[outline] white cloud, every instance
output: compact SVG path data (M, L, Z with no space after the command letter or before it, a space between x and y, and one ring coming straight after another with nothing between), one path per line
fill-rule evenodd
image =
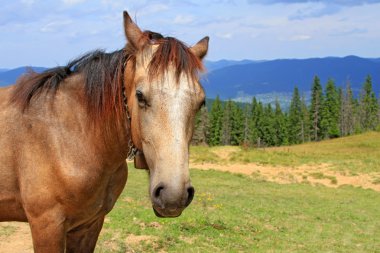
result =
M35 2L35 0L22 0L21 2L24 4L29 5L33 5Z
M184 25L192 23L194 21L194 17L189 15L177 15L174 20L174 24L177 24Z
M217 33L216 36L223 39L231 39L233 34L231 33L227 33L229 32L225 33Z
M292 36L288 39L291 41L302 41L311 39L311 36L307 35L296 35Z
M302 34L295 34L297 35L283 36L279 37L279 41L284 41L284 42L288 41L292 42L299 41L303 41L310 40L312 37L310 35Z
M369 33L367 29L355 28L350 28L352 29L347 29L335 30L333 31L328 35L333 36L344 36L361 35Z
M82 3L86 1L87 0L61 0L65 3L63 4L70 5L74 5Z
M139 10L137 11L137 15L140 16L150 15L153 14L164 11L169 9L169 6L165 4L151 4L153 5L149 5L145 6Z
M302 20L312 18L321 18L319 17L334 15L338 13L342 10L342 6L337 5L332 3L328 4L318 4L314 3L309 5L305 8L298 9L296 13L289 16L290 21L291 20Z
M40 31L43 32L55 32L59 30L62 26L65 26L70 24L73 22L70 20L64 20L62 21L54 21L47 24L40 28Z

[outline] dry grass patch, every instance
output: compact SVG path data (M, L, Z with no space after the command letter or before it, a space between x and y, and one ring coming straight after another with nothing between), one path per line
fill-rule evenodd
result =
M145 235L137 235L131 234L127 236L125 240L126 244L131 246L135 246L143 242L146 242L151 243L158 240L158 238L157 236Z

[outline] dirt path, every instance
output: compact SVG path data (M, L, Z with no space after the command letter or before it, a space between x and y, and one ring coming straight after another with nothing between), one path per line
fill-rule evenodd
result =
M0 225L0 253L33 253L33 248L31 236L29 226L27 223L13 222L2 222Z
M309 165L304 165L297 167L288 167L280 166L260 165L252 163L246 164L224 164L224 165L208 163L204 163L200 164L196 163L191 163L190 166L192 168L205 170L212 169L216 170L242 174L267 181L283 184L298 183L309 183L313 185L320 184L329 187L336 188L343 185L351 185L357 187L361 187L365 189L371 189L380 192L380 184L373 183L375 178L380 178L380 173L349 175L344 174L344 173L331 170L329 164Z
M226 147L214 148L212 152L219 160L224 162L214 163L197 163L193 161L190 161L190 168L206 170L211 169L222 171L247 175L258 179L282 184L299 183L308 183L312 185L320 184L329 187L337 188L343 185L349 185L366 189L371 189L380 192L380 172L371 173L367 174L363 173L356 173L355 175L351 175L342 171L340 172L332 169L332 165L327 163L323 164L305 165L294 167L264 165L253 163L246 163L242 164L229 162L232 155L237 151L237 147Z

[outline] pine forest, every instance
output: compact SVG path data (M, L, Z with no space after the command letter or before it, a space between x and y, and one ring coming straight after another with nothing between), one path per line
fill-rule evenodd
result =
M193 144L214 146L221 145L240 145L248 147L263 147L289 145L335 138L346 136L373 130L380 130L380 101L374 92L371 78L368 74L359 93L355 95L350 86L349 82L343 87L337 87L333 79L329 79L323 89L319 78L315 75L311 89L311 96L308 103L296 86L293 92L290 107L285 111L277 100L275 104L264 104L253 98L251 103L243 104L232 101L221 101L218 96L213 101L210 108L204 107L197 113L193 140Z

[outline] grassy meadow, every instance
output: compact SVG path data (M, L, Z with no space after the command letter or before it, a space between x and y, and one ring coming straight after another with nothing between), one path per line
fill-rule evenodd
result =
M334 170L343 171L350 173L363 173L380 172L380 132L369 132L369 133L319 142L318 143L312 142L299 145L269 148L265 149L245 149L238 147L229 147L230 151L230 155L226 158L215 156L215 152L225 149L225 147L192 147L191 152L193 161L200 163L204 162L219 163L250 163L267 164L277 166L292 166L294 167L307 164L329 164Z
M265 181L257 177L212 170L191 170L192 181L196 191L193 202L178 219L161 219L156 217L152 210L148 196L148 177L146 171L134 169L130 164L129 177L127 185L116 205L107 218L95 252L320 252L380 252L380 192L360 188L347 185L336 188L330 188L320 185L314 186L308 183L280 184ZM227 163L253 163L295 167L305 164L330 164L332 169L354 175L362 173L380 173L380 133L369 133L362 135L322 142L289 147L274 148L263 150L248 150L232 147L193 147L191 151L191 162L214 164ZM215 152L223 153L224 149L228 150L228 155L215 156Z

